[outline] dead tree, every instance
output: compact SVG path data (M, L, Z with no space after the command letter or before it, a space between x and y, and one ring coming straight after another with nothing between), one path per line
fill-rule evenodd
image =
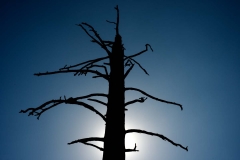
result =
M78 97L62 98L50 100L35 108L29 108L25 110L21 110L20 113L28 113L29 117L31 115L36 116L38 120L44 112L60 104L75 104L86 108L98 114L106 124L104 137L92 137L75 140L67 144L82 143L96 148L103 152L103 160L111 160L116 158L116 154L118 159L125 160L125 152L133 152L138 151L136 146L132 149L125 149L125 135L129 133L141 133L158 137L176 146L178 146L187 151L188 151L188 147L184 147L180 144L174 142L170 139L160 134L138 129L133 129L125 130L125 116L126 106L135 103L143 103L147 98L147 97L157 101L174 105L179 106L181 110L183 109L181 104L164 100L153 96L138 88L126 87L124 86L125 80L135 65L139 66L148 76L147 72L134 58L150 50L153 51L149 44L145 44L145 49L137 53L128 56L123 53L125 49L122 43L122 39L119 33L119 10L117 5L115 8L117 12L117 18L116 22L106 21L114 24L116 32L115 39L114 41L109 41L103 40L94 28L87 23L76 24L81 27L86 34L90 37L92 42L100 46L107 54L107 56L90 60L74 65L66 65L57 71L38 73L33 74L39 76L63 73L73 73L74 76L85 75L89 73L93 74L93 78L102 78L108 81L109 87L108 94L100 93L95 93ZM97 110L92 106L80 100L84 99L95 102L107 106L106 115L104 115ZM139 92L144 96L137 99L132 100L125 103L125 91L134 91ZM100 147L91 143L91 141L100 141L104 143L103 149ZM107 103L93 98L94 97L104 97L107 99ZM108 63L103 63L104 60L108 60ZM104 72L100 72L99 69L103 69Z

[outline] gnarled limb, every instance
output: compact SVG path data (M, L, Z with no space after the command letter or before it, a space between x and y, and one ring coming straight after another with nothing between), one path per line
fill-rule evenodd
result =
M44 73L36 73L33 75L40 76L45 75L49 75L61 73L74 73L74 76L79 75L85 74L86 75L88 73L93 73L97 75L99 77L101 77L107 80L109 80L108 75L103 74L96 70L84 69L79 69L75 70L64 70L56 71L48 72L48 71Z
M156 133L149 132L144 130L134 129L130 129L125 131L126 135L128 133L140 133L147 134L152 136L156 136L163 139L165 141L167 141L176 146L178 146L187 151L188 151L188 146L186 147L184 147L180 144L174 142L168 138L160 134Z
M41 115L41 114L50 109L62 103L64 103L63 100L59 99L60 100L53 100L46 102L38 107L36 108L29 108L25 110L22 110L18 113L25 113L29 112L28 116L34 115L32 116L37 116L38 121L39 119ZM43 108L48 105L51 104L49 107Z
M95 63L105 59L109 58L109 56L105 57L103 57L87 61L74 65L70 66L65 65L64 67L59 69L59 71L47 72L49 71L42 73L35 73L34 75L38 76L54 74L63 73L74 73L74 76L78 75L82 75L82 74L86 75L89 71L89 73L93 73L97 75L99 77L101 77L107 80L109 80L108 72L106 67L102 65L97 65L93 63ZM104 68L105 72L105 74L103 74L96 70L89 69L95 67L99 67ZM71 71L71 68L74 68L80 66L83 65L80 69L72 69ZM93 78L95 78L94 75Z
M159 101L165 103L176 105L178 105L181 109L182 111L183 109L182 105L177 103L164 100L160 99L148 94L145 92L141 90L136 88L130 88L132 87L128 88L125 88L125 91L130 90L138 91L139 92L157 101Z
M105 94L101 94L95 93L97 94L92 94L80 97L73 98L71 97L67 99L66 100L65 95L63 100L62 101L61 97L57 100L51 100L44 103L38 107L34 108L29 108L25 110L22 110L18 113L25 113L29 112L28 116L33 115L33 116L37 116L37 119L39 119L41 115L41 114L50 109L58 105L63 103L68 104L76 104L84 107L96 113L97 114L106 122L106 118L98 111L93 107L92 106L80 101L77 101L77 100L86 98L94 96L106 96Z
M95 137L91 137L89 138L79 139L71 142L67 144L69 145L77 143L83 143L83 144L92 146L100 150L101 151L105 150L104 149L93 144L89 143L86 142L93 141L99 141L104 142L104 138Z
M148 98L146 97L141 97L141 98L130 101L129 101L125 103L125 107L128 105L138 102L142 103L146 101L145 100Z
M96 43L102 47L107 53L109 56L111 53L108 49L104 42L101 38L97 32L92 26L87 23L84 22L80 24L76 24L79 26L86 32L88 36L92 38L92 42ZM84 25L90 28L90 31L92 31L97 39L92 36L84 27L83 25Z

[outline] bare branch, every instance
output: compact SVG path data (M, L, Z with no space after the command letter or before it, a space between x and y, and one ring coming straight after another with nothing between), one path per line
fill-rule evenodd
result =
M142 103L146 101L145 100L148 98L146 97L141 97L141 98L130 101L126 103L125 102L125 107L128 105L138 102Z
M147 71L139 64L141 63L139 63L135 60L131 58L129 58L124 60L127 60L127 63L126 61L125 66L130 66L128 65L133 64L131 61L134 61L145 73L145 74L149 75ZM127 58L127 56L123 56L126 58ZM130 61L132 63L129 64Z
M79 139L71 142L67 144L69 145L77 143L83 143L83 144L92 146L100 150L101 151L105 150L104 149L93 144L89 143L86 142L91 141L99 141L104 142L104 138L95 137L91 137L89 138Z
M96 42L98 44L106 51L109 56L111 53L108 49L104 43L104 42L101 38L97 32L92 26L87 23L82 22L84 23L80 24L77 25L79 26L92 38L92 42ZM90 28L90 32L91 30L94 34L96 38L97 36L97 39L96 39L88 33L88 31L82 26L84 25Z
M103 41L106 46L112 48L114 42L110 41Z
M110 63L104 63L104 65L109 65L110 67Z
M70 145L76 143L83 143L91 141L99 141L104 142L104 138L96 137L89 137L91 138L87 138L75 140L67 144L69 144Z
M93 107L92 106L80 101L67 101L66 104L75 104L80 105L86 108L87 108L92 111L99 115L106 123L106 118L98 111Z
M75 65L70 66L66 67L68 66L66 65L62 68L61 68L58 70L68 69L83 65L84 64L88 64L83 67L84 68L87 66L95 63L106 59L110 57L108 56L105 57L103 57L91 60L86 61Z
M125 88L125 91L130 90L138 91L139 92L157 101L158 101L170 104L177 105L182 109L180 110L183 110L182 105L177 103L164 100L160 99L148 94L145 92L139 89L135 88Z
M111 23L116 25L116 29L115 27L116 31L116 35L119 35L119 12L118 5L115 7L113 8L117 10L117 21L115 22L110 21L106 20L108 23Z
M150 45L148 44L144 45L146 46L146 49L136 54L129 56L125 56L124 61L127 60L127 62L132 61L133 61L137 64L138 64L139 67L148 75L149 75L145 69L140 65L141 64L136 61L137 60L132 59L132 58L141 54L147 51L148 51L148 45L152 51L153 51Z
M97 77L101 77L107 80L109 80L108 76L104 74L103 74L96 70L84 69L80 69L76 70L64 70L56 71L48 72L48 71L44 73L36 73L33 75L40 76L45 75L49 75L61 73L75 73L74 76L79 75L85 74L86 75L88 73L93 73L97 75L99 76Z
M117 16L116 29L116 34L119 35L119 13L118 4L115 8L117 11Z
M107 103L101 101L96 99L90 99L90 98L87 100L92 101L93 101L101 104L107 106Z
M81 27L90 38L92 38L92 40L91 41L95 43L96 43L102 47L103 47L101 43L96 39L86 30L82 24L84 23L80 24L76 24L76 25Z
M136 152L140 150L129 149L125 149L125 152Z
M112 23L116 25L116 22L114 22L106 20L108 23Z
M91 65L91 67L97 67L104 68L105 72L105 75L109 76L107 75L109 75L107 70L106 66L102 65Z
M146 49L140 52L130 56L125 56L127 57L123 59L126 60L128 58L132 58L141 54L147 51L148 51L148 45L152 51L153 53L153 50L150 45L151 44L146 44L145 47L146 45Z
M136 147L136 142L135 144L134 149L125 149L125 152L132 152L136 151L135 152L140 150L136 150L137 146Z
M127 67L125 66L129 66L133 65L133 64L130 59L126 59L128 60L126 61L124 66ZM126 56L125 55L125 57L126 57Z
M33 116L37 116L37 119L39 119L41 115L41 114L50 109L58 105L63 103L70 104L76 104L84 107L94 112L100 116L105 122L106 120L106 118L98 111L93 107L92 106L80 101L78 101L76 100L87 98L94 96L102 96L107 97L107 95L106 94L94 93L96 94L92 94L80 97L73 98L71 97L67 99L62 100L61 97L57 100L51 100L44 103L38 107L34 108L29 108L25 110L22 110L18 113L25 113L29 112L28 116L33 115Z
M135 133L133 132L137 133L141 133L146 134L153 136L156 136L164 140L165 141L167 141L176 146L178 146L187 151L188 151L188 146L186 147L184 147L180 144L174 142L168 138L160 134L156 133L149 132L144 130L134 129L130 129L125 131L126 135L128 133Z
M141 63L139 63L135 60L131 58L130 57L131 60L138 64L139 67L148 75L149 75L147 71L139 64Z
M134 66L134 65L133 63L129 69L128 69L124 75L124 80L126 78Z
M96 96L104 97L108 98L108 95L103 93L94 93L84 96L74 98L70 97L71 98L75 100L83 99Z

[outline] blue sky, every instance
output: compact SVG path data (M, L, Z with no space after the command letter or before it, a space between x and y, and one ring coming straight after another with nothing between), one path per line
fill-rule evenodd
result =
M90 39L81 28L75 25L82 22L87 22L95 28L103 39L114 40L114 25L105 22L108 20L115 21L116 15L114 8L118 3L120 11L120 30L125 48L125 55L131 55L144 49L146 42L150 44L155 52L147 52L136 58L148 72L150 76L145 75L140 68L135 67L125 82L126 87L135 87L144 90L148 93L163 99L181 103L184 108L182 112L177 106L160 103L148 98L145 103L130 105L126 114L126 129L134 128L146 130L162 134L176 142L189 147L188 152L156 137L139 134L131 134L127 136L127 147L133 148L135 142L140 152L126 154L126 160L161 159L197 160L228 159L235 160L239 159L240 130L239 126L240 100L240 46L240 19L239 2L232 0L205 1L189 0L181 1L171 0L165 1L159 0L139 1L85 1L81 0L55 1L30 1L26 0L18 1L8 1L0 2L0 50L1 58L0 69L1 73L0 84L0 128L0 151L1 159L8 160L46 160L50 159L67 160L83 159L88 160L97 160L102 159L102 153L95 148L81 144L67 145L68 142L81 138L104 135L104 123L97 115L82 107L76 106L62 105L52 109L42 115L40 119L17 113L22 109L37 107L46 101L64 96L71 97L80 96L97 92L107 92L107 83L100 79L92 79L90 75L75 77L71 74L67 74L37 77L33 73L57 70L67 64L74 64L107 55L100 47L90 42ZM126 95L126 100L142 97L139 93L129 91ZM90 103L103 113L105 112L104 106Z

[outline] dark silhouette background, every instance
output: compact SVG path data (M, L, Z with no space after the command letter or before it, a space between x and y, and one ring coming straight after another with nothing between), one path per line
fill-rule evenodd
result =
M35 107L50 98L64 96L73 97L97 91L107 93L105 80L93 81L90 76L76 78L71 75L62 75L43 77L36 77L31 74L37 71L55 70L66 64L72 64L102 56L106 53L88 40L88 36L74 24L82 22L89 22L106 39L112 39L115 33L112 25L108 24L104 20L115 20L115 13L112 7L118 4L121 9L121 33L126 50L125 53L129 55L137 52L147 43L151 44L155 52L148 52L136 58L148 72L150 76L144 75L141 69L134 67L126 82L126 86L133 86L164 99L180 102L185 107L181 113L175 106L161 104L148 99L142 104L134 105L129 108L126 115L126 128L140 128L165 135L182 144L190 146L191 152L187 152L155 137L140 135L132 136L135 140L129 144L129 148L133 148L136 142L139 153L127 153L127 157L131 159L157 159L161 157L165 159L238 159L239 131L237 127L239 120L239 51L239 4L235 1L162 1L125 2L117 3L113 1L105 2L101 5L100 1L91 1L91 3L76 1L46 2L48 1L19 3L8 1L7 6L1 7L1 40L0 47L1 59L0 100L1 110L0 114L1 138L0 152L2 159L44 159L76 159L80 157L84 159L98 159L102 155L97 149L83 145L64 145L73 140L81 137L96 136L103 136L104 123L94 114L88 110L75 106L62 105L42 115L39 121L34 117L29 117L16 113L21 109L29 107ZM127 101L142 96L129 92ZM99 104L98 109L104 111L104 107ZM102 18L95 18L100 13ZM223 138L227 135L228 139Z

